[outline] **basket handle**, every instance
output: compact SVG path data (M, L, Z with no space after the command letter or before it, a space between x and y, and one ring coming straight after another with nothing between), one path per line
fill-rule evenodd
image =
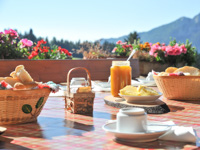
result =
M87 74L87 79L89 83L89 86L91 86L91 77L90 73L86 68L82 67L74 67L76 68L71 68L73 69L69 70L67 77L67 87L68 97L70 94L70 80L69 82L70 76L72 71L82 69L80 70L85 70Z

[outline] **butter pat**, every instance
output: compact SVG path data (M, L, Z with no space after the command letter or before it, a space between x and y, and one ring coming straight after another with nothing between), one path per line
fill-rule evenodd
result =
M91 87L80 87L77 89L77 93L87 93L91 92Z
M139 94L136 87L132 86L128 85L130 86L127 86L120 90L120 94L123 95L127 95L136 96L140 96L137 94Z
M140 96L148 96L155 95L159 95L158 92L149 87L141 85L139 87L138 85L137 91L138 91Z
M141 85L137 87L132 86L128 85L130 86L127 86L120 90L120 94L123 95L138 96L146 96L159 95L159 93L153 89L149 87L142 85Z

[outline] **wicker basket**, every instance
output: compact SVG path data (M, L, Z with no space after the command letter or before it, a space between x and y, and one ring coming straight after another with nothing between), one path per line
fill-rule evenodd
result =
M93 113L93 105L94 101L95 93L91 92L83 93L71 93L70 86L70 76L72 71L82 69L80 70L85 70L87 74L87 80L90 87L91 87L91 78L90 73L86 68L80 67L75 67L77 68L73 68L68 72L67 79L67 90L65 100L65 107L69 112L77 114L89 114Z
M167 99L184 100L200 100L200 91L199 93L200 85L200 76L154 76L155 81L159 89Z
M42 88L44 89L24 90L0 90L0 124L16 124L32 122L37 120L37 117L40 113L50 93L50 89L48 88Z

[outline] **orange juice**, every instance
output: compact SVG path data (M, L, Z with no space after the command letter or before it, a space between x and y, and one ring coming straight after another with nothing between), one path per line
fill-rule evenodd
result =
M132 70L130 66L130 62L128 61L113 61L112 64L110 71L111 73L111 94L115 97L119 97L119 90L123 88L127 85L131 85L131 80L132 76L131 71L132 73L131 69Z

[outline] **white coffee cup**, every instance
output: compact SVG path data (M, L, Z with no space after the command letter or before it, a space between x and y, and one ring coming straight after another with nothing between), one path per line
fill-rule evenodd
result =
M117 114L117 126L116 124L117 130L118 132L129 133L145 132L147 129L147 115L144 109L142 108L121 108Z

